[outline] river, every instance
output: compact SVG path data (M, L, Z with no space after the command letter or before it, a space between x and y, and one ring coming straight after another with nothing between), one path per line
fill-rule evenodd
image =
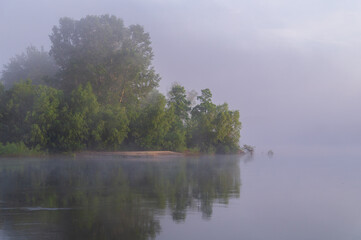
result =
M361 161L358 157L286 156L256 154L254 157L233 155L223 156L182 157L176 156L144 157L98 156L90 157L14 158L0 158L0 239L136 239L188 240L195 239L300 240L318 240L361 239Z

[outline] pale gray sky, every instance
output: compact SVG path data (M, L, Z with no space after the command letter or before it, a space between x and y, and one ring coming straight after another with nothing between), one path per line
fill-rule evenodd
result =
M151 35L155 56L154 65L162 77L160 89L163 93L175 82L179 82L189 90L194 89L199 92L203 88L211 88L216 103L228 102L231 108L240 110L243 125L241 142L257 146L261 150L273 149L279 151L290 149L309 149L327 151L332 148L347 148L356 152L361 144L361 66L361 2L348 0L255 0L251 1L239 0L107 0L98 1L92 0L1 0L0 5L0 65L7 63L9 58L21 52L31 44L49 49L50 43L48 36L51 32L52 26L57 25L60 17L67 16L76 19L92 14L112 14L124 19L126 25L137 23L143 25Z

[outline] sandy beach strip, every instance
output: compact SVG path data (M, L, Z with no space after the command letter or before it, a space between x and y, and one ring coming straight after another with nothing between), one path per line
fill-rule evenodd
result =
M85 152L80 152L75 155L80 156L132 156L136 157L149 156L182 156L185 154L171 151L125 151L105 152L87 151Z

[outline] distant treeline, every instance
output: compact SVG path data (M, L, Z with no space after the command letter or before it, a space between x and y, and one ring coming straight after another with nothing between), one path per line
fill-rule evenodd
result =
M227 104L215 105L212 101L212 95L209 89L203 89L198 97L194 92L187 93L184 87L178 84L174 84L166 97L156 90L160 79L152 65L153 54L149 35L138 25L124 26L123 21L115 16L105 15L101 16L88 16L79 20L61 18L58 26L54 26L50 38L52 45L49 53L31 46L26 52L13 58L4 66L0 86L0 141L5 147L7 143L23 143L29 148L55 152L62 152L84 150L163 150L228 153L238 151L241 125L238 111L230 111Z

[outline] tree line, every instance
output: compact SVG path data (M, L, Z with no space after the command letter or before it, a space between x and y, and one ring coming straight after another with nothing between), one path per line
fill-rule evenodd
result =
M180 84L174 84L166 96L157 91L160 78L152 65L153 54L149 34L145 32L142 26L136 25L125 26L122 20L114 16L103 15L101 16L88 16L79 20L61 18L58 26L54 26L50 35L51 48L49 52L30 46L24 53L13 58L4 67L2 74L0 88L0 142L4 144L22 142L28 147L54 152L63 152L85 150L159 150L210 152L226 153L239 151L240 126L239 111L231 111L227 104L217 105L212 102L212 92L204 88L195 100Z

